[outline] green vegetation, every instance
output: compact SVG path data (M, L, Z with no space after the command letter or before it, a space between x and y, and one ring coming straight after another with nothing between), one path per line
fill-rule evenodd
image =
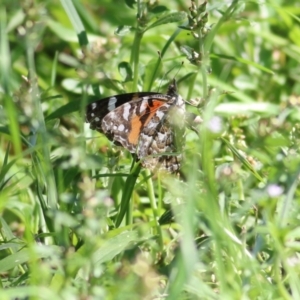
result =
M300 299L299 223L300 193L298 183L300 172L299 137L300 69L300 7L297 1L212 1L208 3L183 1L85 0L62 1L4 0L0 3L0 247L1 299L274 299ZM84 122L85 108L90 101L125 92L140 91L164 91L175 75L180 93L187 101L186 110L202 117L203 122L187 130L182 174L152 174L133 161L128 151L114 145Z

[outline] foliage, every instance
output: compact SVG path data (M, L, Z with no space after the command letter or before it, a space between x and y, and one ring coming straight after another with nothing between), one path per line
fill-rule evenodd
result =
M300 299L298 250L299 246L299 144L300 54L299 23L300 7L296 1L271 0L267 2L234 0L230 2L144 1L66 1L6 1L0 3L0 162L0 205L1 243L0 247L1 299L274 299ZM84 122L85 105L90 101L122 92L165 90L171 79L176 76L180 93L187 101L187 111L202 117L202 122L187 130L185 156L180 176L169 174L153 174L141 168L124 149L112 145L104 136L90 130Z

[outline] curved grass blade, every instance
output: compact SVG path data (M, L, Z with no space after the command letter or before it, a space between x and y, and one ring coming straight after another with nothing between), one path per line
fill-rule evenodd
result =
M62 5L64 8L76 32L78 37L79 43L81 46L85 46L89 43L85 29L77 12L74 6L72 1L65 0L61 0Z
M274 73L272 70L265 67L252 61L245 59L241 57L232 56L216 54L210 54L210 58L219 58L231 60L239 62L244 64L249 65L265 72L273 75Z
M128 211L128 207L131 196L137 179L140 171L142 167L140 163L136 163L133 168L131 172L127 178L124 186L123 193L121 201L120 210L116 220L116 227L119 227L125 215L126 211Z
M147 27L143 32L145 32L150 29L161 25L169 23L180 22L184 20L187 16L188 15L184 12L174 12L160 18L156 21Z
M232 152L239 160L259 181L264 182L266 181L258 174L258 173L244 156L240 154L240 152L228 141L224 138L221 138Z

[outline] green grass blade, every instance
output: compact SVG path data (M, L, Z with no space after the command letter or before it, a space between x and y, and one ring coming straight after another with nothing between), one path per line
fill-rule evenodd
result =
M171 23L178 22L182 22L185 18L186 20L187 14L184 12L174 12L163 16L153 23L148 26L144 31L145 32L152 28L166 24Z
M80 47L88 45L88 38L85 29L77 12L74 6L72 1L65 0L61 0L62 5L64 8L75 30L77 34L79 43L82 46Z
M254 168L244 156L228 141L226 139L222 138L222 141L226 143L227 147L231 150L234 155L244 166L247 169L261 182L265 182L265 181Z
M125 188L123 191L122 199L121 200L120 209L115 222L116 227L119 227L125 215L126 211L128 211L129 203L138 175L141 169L141 167L140 163L136 163L133 168L126 180L125 184Z

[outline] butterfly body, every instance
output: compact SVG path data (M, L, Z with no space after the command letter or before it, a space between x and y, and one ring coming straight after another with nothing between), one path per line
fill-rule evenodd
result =
M185 102L177 92L176 82L174 80L170 85L167 93L163 94L148 92L123 94L110 97L92 103L87 106L86 117L86 121L90 123L90 128L105 134L109 139L125 148L132 153L134 153L141 162L143 166L151 170L162 169L172 172L178 171L182 157L182 151L184 140L185 124Z

